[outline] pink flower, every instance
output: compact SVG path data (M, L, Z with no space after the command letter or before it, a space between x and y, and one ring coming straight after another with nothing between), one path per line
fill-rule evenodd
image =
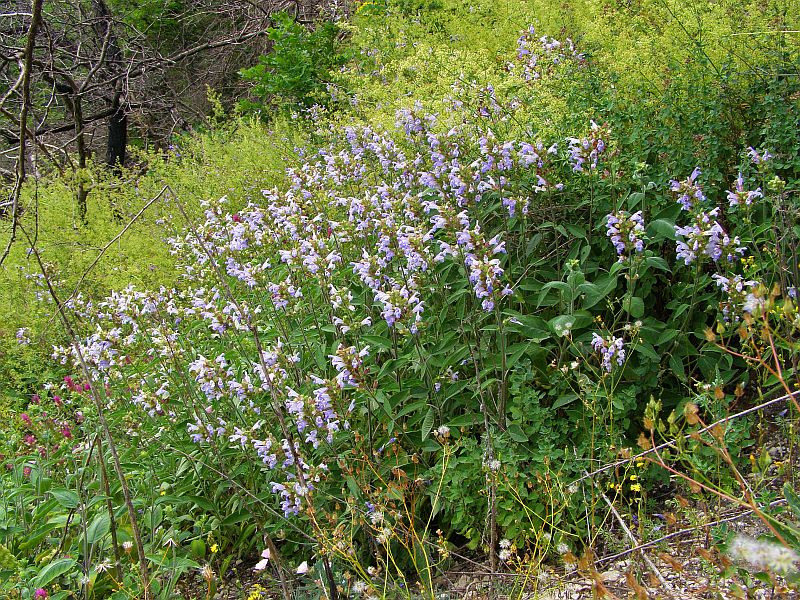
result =
M53 397L53 401L56 406L62 406L62 401L60 397L61 396L55 395Z
M23 469L23 474L25 478L30 477L32 470L30 466L24 466Z
M22 413L21 415L21 419L28 427L32 426L32 422L28 414L26 413Z
M266 567L268 563L270 557L270 553L269 549L265 549L261 554L262 560L257 563L254 568L254 571L263 571Z
M72 434L70 429L67 425L63 425L65 426L62 426L61 431L62 435L66 438L72 438Z
M34 598L39 599L45 599L49 596L46 590L42 588L37 588L34 595Z

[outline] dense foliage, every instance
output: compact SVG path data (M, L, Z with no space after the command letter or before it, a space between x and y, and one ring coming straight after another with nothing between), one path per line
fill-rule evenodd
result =
M776 2L755 6L638 2L608 7L577 1L558 14L538 3L366 2L355 9L352 23L322 24L311 33L284 16L270 34L275 51L244 72L268 124L216 114L205 134L179 139L165 155L143 156L150 170L132 186L102 178L93 195L132 217L152 198L159 198L84 282L83 272L115 230L111 216L67 233L55 227L66 208L62 181L45 181L25 191L42 197L41 239L16 247L4 292L0 379L4 420L0 550L1 590L13 597L173 597L179 581L200 568L210 598L236 556L245 558L276 594L315 586L330 598L333 584L346 596L435 596L435 575L465 551L488 555L492 566L530 574L545 561L570 563L610 545L607 502L644 526L675 488L665 472L691 480L685 495L717 494L745 506L766 507L778 496L763 480L741 486L740 469L766 473L770 456L742 464L737 459L758 442L745 418L714 432L713 442L682 434L796 387L800 315L797 310L800 169L798 51L783 32L730 38L742 18L760 30L798 29ZM800 534L790 519L764 515L777 539L800 548ZM661 437L678 440L657 457L632 459L636 445L652 449ZM351 33L348 49L339 49L341 30ZM52 327L60 317L74 337ZM798 505L791 484L782 496Z

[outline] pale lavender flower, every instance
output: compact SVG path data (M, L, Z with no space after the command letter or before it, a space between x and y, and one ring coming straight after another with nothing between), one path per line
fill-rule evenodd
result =
M756 200L764 197L760 187L759 189L747 191L744 187L744 182L742 174L740 172L734 183L734 190L727 190L727 197L730 207L734 207L743 204L749 206Z
M690 211L699 203L705 201L705 196L700 184L695 181L701 173L700 167L696 167L688 178L683 181L671 180L670 185L670 190L678 195L677 200L685 211Z
M774 158L770 152L766 150L762 151L761 153L752 147L748 147L748 155L750 159L753 164L758 165L765 163Z

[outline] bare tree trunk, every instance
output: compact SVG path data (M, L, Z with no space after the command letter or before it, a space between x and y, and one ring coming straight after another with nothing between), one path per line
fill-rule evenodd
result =
M64 92L65 103L72 114L74 126L76 150L78 157L78 169L74 175L75 183L75 195L79 220L82 225L88 224L88 216L87 201L89 189L86 179L88 177L87 168L88 162L84 131L84 125L81 96L74 82L70 81L68 85L61 84L57 86Z
M106 163L115 173L120 174L126 158L127 133L128 123L127 114L124 109L123 94L123 79L115 79L112 106L113 114L109 117L107 134L106 155ZM104 0L93 0L92 4L99 21L96 27L98 38L106 40L106 62L107 70L115 76L123 66L123 58L119 43L113 28L114 23L112 14Z

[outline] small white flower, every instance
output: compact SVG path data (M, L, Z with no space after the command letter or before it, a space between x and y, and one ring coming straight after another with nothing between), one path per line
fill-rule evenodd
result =
M391 529L387 527L387 528L382 529L380 534L376 537L376 541L380 544L385 544L392 538L392 533Z
M502 465L500 461L496 459L494 459L488 463L488 468L492 471L499 471Z
M508 561L511 557L511 551L508 549L502 549L499 553L499 557L501 561Z
M571 551L570 550L569 546L565 543L564 542L560 542L556 547L557 552L562 555L564 555Z
M100 573L106 572L111 566L110 562L106 560L98 564L96 567L97 572Z
M357 581L353 584L352 589L353 593L357 595L361 595L367 589L367 585L365 582L361 581Z
M503 538L505 539L501 539L499 543L499 547L503 549L507 549L511 547L511 543L510 540Z
M297 568L296 573L299 574L305 574L308 572L309 568L307 561L303 561Z
M450 433L450 430L448 426L442 425L437 430L438 434L442 437L448 437Z

